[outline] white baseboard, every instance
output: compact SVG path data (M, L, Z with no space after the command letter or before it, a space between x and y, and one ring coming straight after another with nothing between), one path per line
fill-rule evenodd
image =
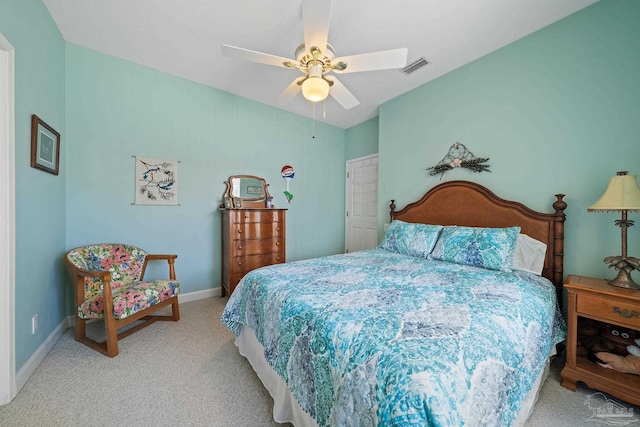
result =
M40 364L69 327L68 322L68 318L65 318L53 331L39 347L23 366L16 374L16 393L19 392Z
M15 381L16 383L16 395L28 381L28 380L68 328L75 327L75 314L64 319L45 340L17 373ZM187 303L203 299L210 298L221 295L221 287L198 291L178 295L180 304Z
M221 296L221 287L217 287L219 288L214 288L205 290L192 292L184 294L181 293L179 296L179 304L187 303L203 299L214 297L216 296L219 297Z

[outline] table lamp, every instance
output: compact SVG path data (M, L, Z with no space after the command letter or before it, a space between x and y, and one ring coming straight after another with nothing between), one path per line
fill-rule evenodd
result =
M627 257L627 228L634 225L633 221L627 219L627 212L640 212L640 189L638 186L635 175L628 175L626 171L618 172L616 176L610 178L608 187L602 196L598 201L588 208L588 212L613 212L618 211L622 213L622 220L617 220L613 223L621 228L622 246L622 256L611 256L604 258L604 262L608 263L610 268L615 268L618 272L617 277L607 281L610 285L632 289L640 289L639 285L632 280L631 273L634 269L640 269L640 259L631 257Z

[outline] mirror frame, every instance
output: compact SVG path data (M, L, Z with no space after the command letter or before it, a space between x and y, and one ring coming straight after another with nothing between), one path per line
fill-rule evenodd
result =
M234 175L229 177L228 181L224 181L226 188L223 196L223 200L228 198L241 200L241 204L242 208L266 208L266 200L271 197L268 190L269 185L264 178L251 175ZM242 179L242 178L258 180L262 182L263 194L258 197L253 198L243 197L233 197L231 193L232 189L231 182L235 179ZM223 203L222 207L224 207Z

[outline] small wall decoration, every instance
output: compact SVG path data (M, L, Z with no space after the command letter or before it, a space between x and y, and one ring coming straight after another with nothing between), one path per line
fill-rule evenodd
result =
M285 179L286 183L286 190L284 193L286 197L287 201L287 203L290 203L293 198L293 194L290 191L289 185L290 181L294 178L295 172L292 166L288 165L285 165L281 170L282 177Z
M457 167L467 168L473 172L481 172L485 171L490 172L488 164L483 164L489 160L489 158L481 158L477 157L462 144L457 142L452 145L447 154L436 166L427 168L427 170L431 176L441 174L441 179L445 172Z
M134 204L139 205L179 205L177 198L178 190L178 161L163 160L143 157L134 156L136 164L135 169L136 191Z
M60 138L60 134L34 114L32 117L31 142L31 167L42 170L55 175L59 174Z

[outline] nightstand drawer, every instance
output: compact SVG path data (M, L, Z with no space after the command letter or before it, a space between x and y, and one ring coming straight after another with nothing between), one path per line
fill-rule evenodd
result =
M640 306L609 298L607 299L597 296L585 295L583 294L578 296L577 307L577 313L585 313L598 318L607 322L615 323L636 330L640 329Z

